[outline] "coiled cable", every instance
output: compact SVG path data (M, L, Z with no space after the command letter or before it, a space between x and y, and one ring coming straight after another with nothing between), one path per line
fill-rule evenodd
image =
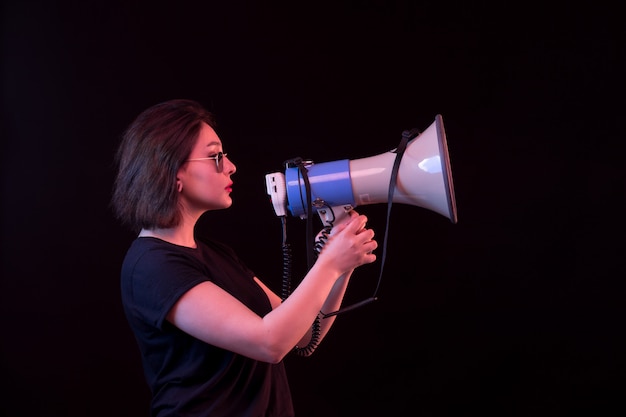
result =
M281 297L283 301L291 294L291 284L292 262L291 245L287 242L286 225L286 217L282 215L281 219L283 234L282 252L283 256L283 273ZM311 328L311 338L308 344L303 347L295 346L293 351L296 355L304 357L310 356L315 350L320 343L321 327L321 313L316 316ZM328 238L329 227L327 232L323 234L325 243ZM318 255L324 243L319 243L319 249L315 250Z

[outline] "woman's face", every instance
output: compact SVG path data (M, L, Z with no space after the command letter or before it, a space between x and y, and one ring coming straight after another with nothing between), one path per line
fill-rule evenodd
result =
M233 183L230 176L236 172L236 166L224 155L221 140L213 129L204 122L199 136L187 160L178 171L177 180L180 201L188 211L192 213L227 208L231 206L232 202L230 195Z

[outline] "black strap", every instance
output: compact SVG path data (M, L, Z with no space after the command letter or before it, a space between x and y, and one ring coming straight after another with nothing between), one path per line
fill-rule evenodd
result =
M388 204L386 225L383 243L383 248L381 260L381 267L377 285L372 297L352 305L340 309L331 313L322 313L322 317L325 318L340 314L341 313L353 310L377 300L377 296L382 280L383 273L387 250L387 244L393 195L395 191L399 167L408 142L420 133L417 129L403 131L401 141L396 151L396 155L393 166L390 179L388 198Z
M306 200L306 247L308 270L312 267L315 261L315 253L313 249L314 245L314 241L312 225L312 199L311 188L305 161L302 158L298 157L284 162L287 168L297 167L299 174L302 178L305 186ZM302 198L301 193L299 198Z
M314 239L312 225L312 199L311 188L308 176L308 171L303 162L301 161L297 166L305 184L306 196L306 203L307 207L306 212L306 227L307 257L308 269L311 269L315 261L313 246L314 244Z

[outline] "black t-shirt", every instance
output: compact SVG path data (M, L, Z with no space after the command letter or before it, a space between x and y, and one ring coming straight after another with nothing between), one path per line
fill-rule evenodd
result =
M145 376L152 393L151 416L211 416L288 417L294 414L291 396L283 361L277 364L262 362L210 345L187 334L166 321L166 315L184 293L201 282L211 281L230 293L258 315L263 316L272 310L269 299L253 279L254 275L229 247L209 239L198 240L197 249L175 245L153 237L141 237L132 242L123 263L121 274L121 289L124 311L138 343L142 358Z

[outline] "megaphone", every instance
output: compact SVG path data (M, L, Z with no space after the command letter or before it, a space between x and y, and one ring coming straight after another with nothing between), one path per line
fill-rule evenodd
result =
M398 152L400 146L394 149L375 156L352 160L348 159L321 163L303 162L296 166L293 161L288 162L284 173L277 172L266 175L266 187L277 216L286 216L288 211L293 216L297 216L303 219L307 217L309 207L316 211L325 226L331 226L351 210L359 206L383 203L398 203L421 207L446 217L453 223L457 223L457 213L452 174L446 136L441 115L436 115L434 122L424 131L406 142L402 152Z

